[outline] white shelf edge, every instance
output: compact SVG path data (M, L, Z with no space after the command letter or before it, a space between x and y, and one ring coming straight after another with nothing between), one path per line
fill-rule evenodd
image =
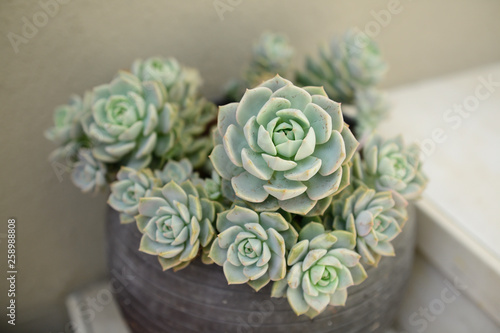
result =
M416 204L418 227L417 246L420 252L446 277L453 281L457 278L466 288L463 292L480 307L496 324L500 326L500 260L477 241L460 228L434 204L425 196Z
M66 304L71 322L74 330L79 333L99 333L103 332L110 333L131 333L131 332L121 314L119 307L113 295L110 291L113 290L108 280L102 280L91 284L68 295L66 299ZM89 304L89 300L94 300L94 304ZM106 298L101 297L105 294Z

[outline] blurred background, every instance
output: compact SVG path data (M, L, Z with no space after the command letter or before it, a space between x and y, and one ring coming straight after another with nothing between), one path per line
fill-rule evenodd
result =
M5 267L7 219L14 217L17 221L17 331L64 333L68 318L64 303L66 295L73 290L105 276L105 256L104 227L107 195L90 196L82 194L71 182L69 175L53 168L46 158L55 147L43 137L43 131L51 125L53 108L65 102L72 93L82 94L86 89L110 81L117 70L129 67L135 58L155 55L174 56L182 63L199 69L205 82L203 90L208 98L217 99L226 80L240 74L249 58L252 42L264 31L284 32L297 50L296 63L302 64L306 54L315 54L319 44L353 26L369 32L378 43L390 68L382 88L389 88L500 61L500 0L366 0L351 2L336 0L299 1L295 0L256 1L240 0L143 1L121 0L94 1L46 0L33 1L15 0L1 0L0 5L0 154L1 158L0 189L0 238L1 268ZM4 310L7 303L5 283L0 283L1 306Z

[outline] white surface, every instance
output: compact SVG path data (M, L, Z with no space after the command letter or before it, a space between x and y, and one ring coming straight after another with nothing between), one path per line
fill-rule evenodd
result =
M129 329L122 317L117 303L115 302L112 291L112 286L107 281L100 281L88 286L69 295L66 301L68 311L73 327L75 333L130 333Z
M464 282L456 279L458 277L445 277L427 261L425 257L417 254L409 287L399 314L397 324L398 328L394 333L500 333L500 327L496 326L494 322L463 294L460 288L469 287Z
M392 90L390 94L393 104L390 120L382 125L380 132L388 136L403 133L407 143L414 141L429 148L434 141L435 149L424 154L425 160L424 169L431 180L425 195L452 218L456 225L461 228L500 260L500 218L498 201L500 200L500 86L494 87L489 97L482 100L474 111L464 115L453 114L454 120L450 120L455 105L462 105L470 101L476 93L477 87L483 85L482 80L490 77L500 85L500 63L455 75L426 81ZM489 90L480 87L479 92L483 94ZM440 130L444 135L436 135ZM437 139L433 140L433 132Z
M462 229L457 227L455 221L438 209L427 197L417 203L418 235L417 239L419 251L448 278L452 280L458 278L466 287L463 291L500 326L500 291L498 287L500 280L500 265L498 259Z

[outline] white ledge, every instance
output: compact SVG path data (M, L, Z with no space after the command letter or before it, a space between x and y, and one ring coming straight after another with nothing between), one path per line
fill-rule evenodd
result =
M454 75L429 80L391 90L389 96L393 104L390 119L382 124L379 132L388 137L403 133L406 142L416 142L421 146L424 159L424 169L430 180L423 200L418 203L419 213L419 228L418 247L422 254L446 276L451 279L458 278L467 285L466 294L500 326L500 218L498 201L500 196L500 63Z

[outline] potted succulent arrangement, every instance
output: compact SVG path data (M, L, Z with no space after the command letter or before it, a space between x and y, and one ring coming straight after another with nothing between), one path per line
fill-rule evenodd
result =
M266 33L255 43L251 60L240 78L232 80L225 88L225 102L217 106L200 95L201 78L196 70L183 66L176 59L157 57L135 61L129 70L118 72L111 82L94 88L55 110L54 125L45 136L59 145L50 158L55 161L63 159L71 165L73 182L84 192L90 193L109 189L108 254L110 272L126 266L135 277L130 281L117 280L123 285L116 297L133 332L381 332L391 324L411 269L415 226L408 203L418 198L428 181L421 171L417 147L405 145L400 137L385 139L374 132L389 108L385 97L376 87L387 68L375 43L360 31L350 30L341 37L320 48L318 58L308 57L303 70L292 67L293 48L283 35Z

